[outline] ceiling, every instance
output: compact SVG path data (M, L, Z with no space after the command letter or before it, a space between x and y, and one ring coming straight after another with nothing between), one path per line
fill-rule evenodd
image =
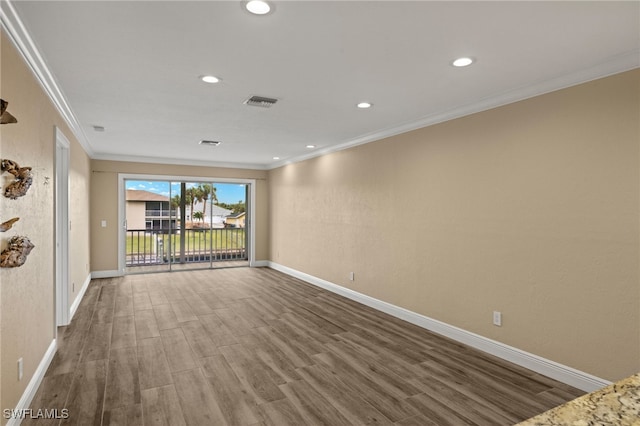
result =
M3 1L3 21L13 38L21 37L51 92L72 125L74 132L92 158L209 165L266 169L450 119L640 66L640 2L568 2L290 1L272 2L273 12L263 16L249 14L239 1L68 1ZM251 94L279 99L271 108L252 107L243 103ZM451 62L460 56L474 57L477 62L466 68L452 67ZM206 84L198 78L209 73L223 79L217 84ZM218 147L198 145L201 139L221 141ZM374 103L371 109L357 109L356 103L363 101ZM96 132L92 126L104 126L104 132Z

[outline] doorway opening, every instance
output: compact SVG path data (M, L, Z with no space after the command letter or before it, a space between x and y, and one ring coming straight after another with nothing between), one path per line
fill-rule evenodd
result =
M56 146L55 153L55 247L55 298L56 326L62 326L66 325L70 322L69 287L69 156L70 142L57 127L55 133Z
M120 244L123 272L127 274L250 266L253 257L252 244L253 227L252 214L254 181L248 180L200 179L131 175L121 176L122 194L120 198L123 228Z

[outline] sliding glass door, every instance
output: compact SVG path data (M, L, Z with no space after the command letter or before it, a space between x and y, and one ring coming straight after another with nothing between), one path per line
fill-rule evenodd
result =
M137 273L238 266L248 266L249 255L248 251L249 231L247 224L249 184L178 180L151 180L125 179L125 269L126 273Z

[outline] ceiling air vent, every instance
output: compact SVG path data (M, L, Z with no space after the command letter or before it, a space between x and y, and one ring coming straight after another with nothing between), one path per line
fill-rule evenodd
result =
M247 100L243 101L245 102L243 103L247 105L268 108L275 104L277 100L278 99L259 96L253 96L249 97Z
M198 143L201 145L214 146L218 146L222 143L219 141L206 140L202 140Z

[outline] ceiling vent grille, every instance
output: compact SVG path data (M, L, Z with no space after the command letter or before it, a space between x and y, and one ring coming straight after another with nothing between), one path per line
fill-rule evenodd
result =
M202 140L198 143L201 145L212 146L218 146L222 143L219 141L206 140Z
M243 103L247 105L268 108L275 104L277 100L278 99L259 96L253 96L249 97L247 100L243 101L245 102Z

